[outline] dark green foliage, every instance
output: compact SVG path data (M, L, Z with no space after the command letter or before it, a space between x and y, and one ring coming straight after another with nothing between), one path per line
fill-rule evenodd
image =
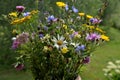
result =
M12 40L11 41L12 33L12 29L11 24L10 26L8 22L5 18L7 17L3 15L7 15L8 13L16 10L16 6L21 5L25 6L26 7L26 11L29 10L27 11L34 9L38 8L37 7L35 0L0 0L0 67L3 68L3 67L6 68L10 68L14 66L12 65L15 61L15 58L13 58L17 55L16 54L15 52L11 50Z
M120 10L119 12L120 4L119 6L120 2L119 4L120 0L106 0L108 1L108 5L104 13L103 18L104 20L104 24L110 27L113 26L111 27L116 27L114 28L120 29L120 21L119 23L120 19L119 16L120 18Z

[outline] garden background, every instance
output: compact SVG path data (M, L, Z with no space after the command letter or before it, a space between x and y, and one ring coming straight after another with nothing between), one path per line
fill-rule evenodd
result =
M107 32L107 35L110 36L110 41L104 44L103 44L99 47L97 49L92 55L90 63L86 65L83 69L81 76L83 80L106 80L105 76L104 75L103 69L107 64L108 61L113 61L119 59L120 59L120 51L119 53L120 47L120 26L120 22L119 24L120 18L120 10L119 12L120 6L120 0L64 0L60 0L58 1L71 2L71 4L73 4L72 1L76 1L76 3L74 4L79 10L79 11L87 13L94 16L99 14L101 9L105 5L107 6L103 13L101 17L103 20L102 24ZM39 9L40 11L49 10L52 8L50 7L54 7L55 13L52 14L57 14L57 9L55 5L55 2L59 0L39 0L39 3L38 5L37 2L38 0L0 0L0 10L1 8L0 15L0 80L32 80L32 78L31 74L27 71L28 72L22 71L17 71L15 70L13 65L15 61L15 56L18 55L14 53L11 49L11 41L12 43L11 36L12 36L11 27L7 21L5 20L6 16L5 15L12 11L14 11L17 9L15 8L17 5L21 5L25 6L28 11L35 9Z

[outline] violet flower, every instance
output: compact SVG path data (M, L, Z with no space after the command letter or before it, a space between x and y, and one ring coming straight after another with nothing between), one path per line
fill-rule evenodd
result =
M27 12L23 13L23 16L25 17L30 15L30 12Z
M14 49L18 48L18 47L20 44L20 42L16 40L14 40L12 45L12 49Z
M78 9L76 9L73 5L72 7L72 11L75 13L79 12L78 11Z
M89 33L91 34L87 34L86 39L87 40L88 40L92 41L100 39L100 35L99 35L96 33Z
M75 50L77 52L86 50L85 49L85 45L79 45L81 46L77 46Z
M90 62L90 58L89 57L85 57L82 62L85 64L89 63Z
M68 11L69 9L69 8L67 4L66 3L65 10Z
M54 22L58 20L58 18L56 18L52 15L50 16L48 16L47 21L48 22Z
M98 24L103 20L100 20L96 18L91 18L90 21L92 24Z

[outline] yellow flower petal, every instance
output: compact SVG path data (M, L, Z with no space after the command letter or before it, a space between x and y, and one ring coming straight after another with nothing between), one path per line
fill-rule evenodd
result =
M101 35L101 39L106 40L104 41L109 41L109 37L104 35Z
M61 50L63 54L64 52L64 54L67 53L69 51L67 47L63 47Z
M67 29L67 25L63 25L63 28L66 29Z
M90 19L94 17L90 15L86 15L87 18Z
M60 7L65 7L67 5L63 2L56 2L56 5Z
M84 16L86 14L84 13L77 13L81 16Z
M17 12L11 12L13 13L9 13L9 16L17 17Z

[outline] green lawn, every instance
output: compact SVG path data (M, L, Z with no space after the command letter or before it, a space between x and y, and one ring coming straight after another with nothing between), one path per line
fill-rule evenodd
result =
M27 72L22 71L21 73L21 71L17 71L12 69L13 70L6 70L0 71L0 80L32 80L32 76Z
M91 58L91 62L87 65L86 64L86 68L84 68L84 70L82 74L81 73L82 80L107 80L104 75L104 72L101 70L106 66L108 61L113 61L117 59L120 59L120 37L119 35L120 31L116 30L112 28L110 29L111 41L104 44L97 48L97 49L93 54ZM32 75L31 77L30 73L26 72L20 72L12 70L4 70L0 71L0 80L32 80Z

